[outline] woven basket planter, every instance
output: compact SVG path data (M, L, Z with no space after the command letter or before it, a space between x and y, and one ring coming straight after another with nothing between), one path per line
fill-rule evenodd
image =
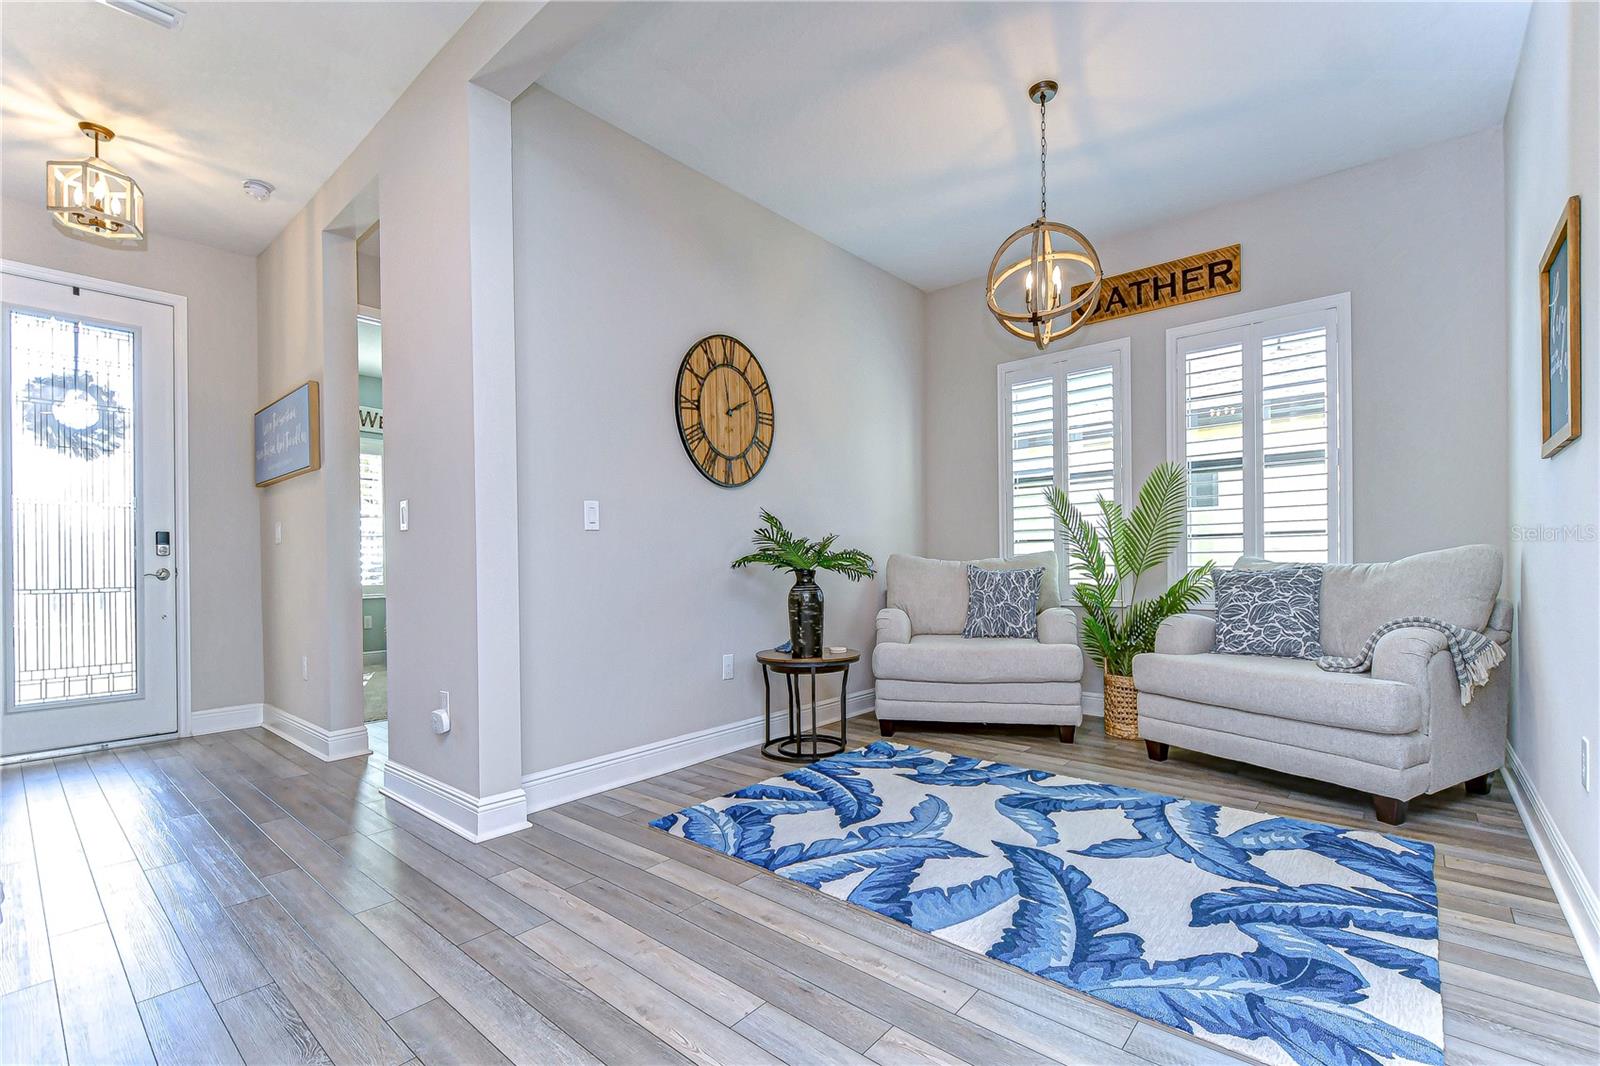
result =
M1107 736L1117 739L1139 740L1138 722L1137 691L1132 677L1108 673L1104 675L1103 705L1104 709L1104 729Z

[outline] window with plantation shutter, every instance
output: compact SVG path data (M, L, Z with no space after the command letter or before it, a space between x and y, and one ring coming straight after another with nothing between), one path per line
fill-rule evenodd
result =
M1350 560L1349 509L1351 495L1348 460L1349 294L1168 330L1172 423L1169 434L1171 457L1188 471L1189 494L1183 550L1171 561L1173 573L1209 561L1229 567L1241 553L1286 562L1344 562Z
M359 545L358 566L363 587L369 589L382 589L384 582L384 516L382 494L382 454L363 450L359 458Z
M998 369L1001 433L1001 553L1006 557L1057 549L1059 564L1067 564L1045 493L1053 486L1063 487L1070 501L1098 526L1102 525L1098 498L1126 501L1126 418L1129 341L1124 340L1044 355L1003 365Z

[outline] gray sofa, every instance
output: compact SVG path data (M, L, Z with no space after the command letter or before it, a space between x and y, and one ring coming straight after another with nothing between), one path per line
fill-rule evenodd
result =
M1165 759L1171 745L1370 792L1380 821L1401 824L1409 799L1465 783L1469 792L1482 794L1505 758L1510 666L1500 664L1465 707L1442 633L1412 627L1391 632L1378 641L1370 674L1323 672L1312 661L1214 653L1214 619L1190 613L1166 620L1158 630L1154 652L1135 657L1133 674L1139 694L1139 728L1151 759ZM1482 632L1504 646L1510 641L1511 605L1497 596L1503 570L1500 550L1477 545L1420 554L1389 563L1327 566L1323 576L1321 614L1323 651L1327 655L1356 656L1370 635L1384 623L1408 616L1433 617ZM1264 560L1240 559L1239 567L1271 566Z
M1061 740L1070 743L1081 720L1080 684L1083 663L1074 612L1060 605L1054 552L974 561L987 569L1043 567L1037 639L1001 638L966 639L962 636L967 614L967 563L893 554L886 564L887 606L879 612L872 663L876 681L876 713L883 735L892 735L898 721L1047 724L1057 726Z

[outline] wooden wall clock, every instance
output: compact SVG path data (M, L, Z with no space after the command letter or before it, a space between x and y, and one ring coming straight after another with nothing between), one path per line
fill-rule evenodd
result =
M681 441L689 457L706 478L723 487L735 488L750 482L763 468L772 447L774 424L773 397L763 369L748 347L732 336L717 334L700 340L688 350L681 363L676 386L676 412Z

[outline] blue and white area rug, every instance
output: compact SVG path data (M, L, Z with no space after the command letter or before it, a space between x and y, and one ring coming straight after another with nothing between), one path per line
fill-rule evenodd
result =
M1153 1020L1267 1062L1311 1064L1443 1063L1433 847L1396 836L1343 829L880 741L658 819L653 826Z

